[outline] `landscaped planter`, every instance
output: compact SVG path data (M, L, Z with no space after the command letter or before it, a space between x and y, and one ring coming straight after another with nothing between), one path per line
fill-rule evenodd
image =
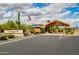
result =
M1 36L0 39L0 41L8 40L9 39L5 36Z
M7 38L12 39L16 37L13 35L7 35Z

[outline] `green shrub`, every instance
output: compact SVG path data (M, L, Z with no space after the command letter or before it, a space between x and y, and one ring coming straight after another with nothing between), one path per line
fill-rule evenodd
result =
M74 34L74 32L72 31L68 34Z
M8 38L15 38L15 36L10 34L11 35L7 35Z
M6 36L2 36L1 35L0 40L8 40Z
M68 34L74 34L74 29L70 28L69 28L65 30L65 33Z
M16 29L23 30L31 30L32 28L32 26L27 24L22 23L19 25L15 22L17 21L8 20L8 21L2 24L0 24L0 30L5 30L3 29L8 30L18 30Z

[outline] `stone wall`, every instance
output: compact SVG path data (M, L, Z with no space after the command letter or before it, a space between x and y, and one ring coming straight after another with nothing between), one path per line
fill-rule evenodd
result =
M9 34L16 36L24 36L23 31L24 30L4 30L4 33L7 35L11 35Z

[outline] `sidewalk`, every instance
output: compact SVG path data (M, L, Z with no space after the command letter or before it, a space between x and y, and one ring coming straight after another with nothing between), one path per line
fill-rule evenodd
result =
M53 33L55 34L51 33L45 33L40 35L49 35L60 36L79 36L79 34L75 33L77 34L61 34L57 33L59 34L55 33L57 34Z
M9 43L17 41L24 40L30 38L36 37L36 35L30 35L30 36L18 37L17 37L13 39L9 39L4 41L0 41L0 45Z

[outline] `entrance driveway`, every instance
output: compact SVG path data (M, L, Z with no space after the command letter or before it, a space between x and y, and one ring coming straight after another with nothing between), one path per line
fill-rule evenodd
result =
M75 55L73 54L78 55L79 53L79 36L62 36L60 39L60 36L45 35L40 35L38 36L37 34L37 37L30 38L18 41L16 41L14 42L1 45L0 46L0 54L3 55L3 54L5 55L9 54L7 55Z

